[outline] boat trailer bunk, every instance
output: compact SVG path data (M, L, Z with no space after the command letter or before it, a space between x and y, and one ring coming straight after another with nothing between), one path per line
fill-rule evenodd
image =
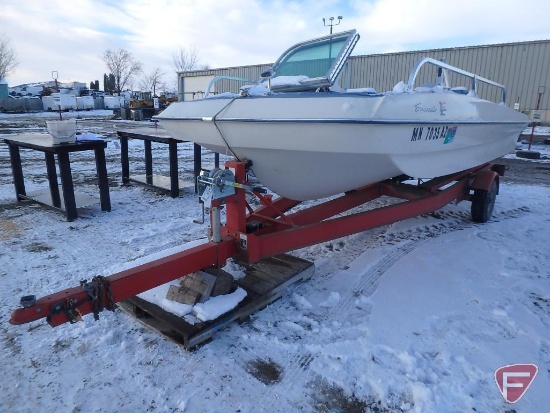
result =
M93 312L95 319L103 309L114 310L117 303L125 310L155 329L189 348L211 337L214 331L235 320L242 319L278 298L282 290L294 282L311 277L312 263L298 262L295 268L278 277L271 275L267 259L284 260L282 253L338 238L435 211L452 202L471 201L472 220L485 223L491 216L499 184L499 177L504 174L504 165L485 164L457 173L414 184L407 183L408 177L399 177L366 186L313 206L292 211L301 202L282 197L274 199L263 190L249 185L247 172L248 163L232 160L226 162L225 169L215 169L199 177L200 199L208 204L210 211L210 240L205 243L157 260L104 277L95 277L90 281L38 299L32 295L21 298L21 307L14 310L9 323L19 325L45 318L52 327L79 320L85 315ZM148 305L135 296L143 292L204 269L222 268L231 257L258 274L253 265L265 266L262 277L267 283L257 291L245 288L249 296L234 309L212 322L190 327L180 318L152 304ZM396 198L402 202L352 213L346 212L383 196ZM247 193L252 194L259 199L261 205L254 210L247 201ZM226 224L221 223L221 208L225 208ZM292 267L288 262L282 266ZM280 268L273 271L281 273Z

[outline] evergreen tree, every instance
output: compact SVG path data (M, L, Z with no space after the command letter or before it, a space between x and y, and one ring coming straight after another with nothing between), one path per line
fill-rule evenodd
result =
M109 75L109 91L111 94L115 92L117 90L115 77L112 73L110 74Z
M104 91L110 93L114 93L116 90L115 76L112 74L106 75L108 74L104 74ZM99 83L98 81L98 85L99 87Z
M52 90L48 87L44 87L42 91L40 91L40 95L43 96L51 96L52 92ZM14 93L16 92L11 92Z

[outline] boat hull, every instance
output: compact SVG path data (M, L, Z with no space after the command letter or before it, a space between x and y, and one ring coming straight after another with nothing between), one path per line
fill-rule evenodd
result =
M495 159L513 150L519 134L527 124L527 117L505 106L450 92L438 93L379 95L296 93L269 97L225 99L211 99L173 104L159 116L161 124L170 134L179 139L193 141L210 150L253 161L252 170L259 180L274 192L292 199L301 200L322 198L355 189L368 184L403 174L416 178L430 178L463 170Z

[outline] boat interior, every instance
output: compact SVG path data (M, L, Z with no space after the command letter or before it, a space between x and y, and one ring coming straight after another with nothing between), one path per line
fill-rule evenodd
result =
M218 76L213 79L208 86L205 98L217 96L209 94L213 85L220 80L225 79L241 81L248 83L240 89L240 96L259 95L288 92L319 92L336 91L342 93L358 93L372 95L382 95L373 88L369 87L350 89L342 89L338 84L339 78L347 66L348 60L360 37L356 30L350 30L298 43L285 51L277 60L269 70L261 74L261 80L253 80L228 76ZM485 78L450 65L441 60L425 57L416 64L410 73L407 83L400 81L392 90L385 93L414 93L452 92L463 95L477 96L479 82L501 89L501 104L506 101L506 91L505 86ZM436 81L415 86L420 70L426 66L436 66ZM467 86L451 86L449 72L453 73L470 84Z

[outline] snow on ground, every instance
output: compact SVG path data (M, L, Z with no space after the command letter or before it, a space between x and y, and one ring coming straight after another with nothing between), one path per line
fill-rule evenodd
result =
M86 315L83 322L52 329L43 321L17 327L7 323L21 296L32 293L41 296L69 287L99 274L109 274L158 254L181 249L205 237L206 226L192 223L201 213L195 195L187 190L177 200L136 185L121 187L118 141L112 139L107 146L108 172L111 179L111 212L101 212L99 204L79 210L80 218L69 223L58 213L32 204L16 205L5 144L0 145L0 360L4 379L0 383L0 412L295 412L543 412L550 403L550 283L549 222L550 186L508 185L504 176L492 220L483 226L469 221L469 203L450 205L437 212L296 251L296 255L315 262L315 274L309 281L293 286L279 300L241 324L236 323L214 335L213 340L190 353L152 332L120 311L102 313L98 322ZM514 406L503 401L492 375L499 366L516 363L535 363L540 371L525 396ZM22 156L29 190L47 186L42 156L26 151ZM78 156L73 162L77 189L95 195L93 160ZM182 143L179 159L183 177L190 177L192 149ZM130 142L132 169L140 169L140 142ZM154 157L167 159L166 148L154 146ZM155 168L167 170L167 163L157 162Z
M511 159L524 160L528 162L543 163L550 163L550 145L542 144L532 144L530 150L536 152L540 154L540 159L529 159L523 158L516 156L516 152L513 152L506 155L502 158ZM521 141L516 144L516 151L529 151L529 142Z
M532 127L527 127L527 128L523 130L521 134L524 135L530 136L533 131L533 135L538 135L546 137L546 136L550 136L550 127L548 126L535 126L534 128Z
M83 110L79 111L62 111L62 119L90 117L103 118L114 114L112 110L94 110L88 111ZM31 116L38 119L58 119L60 114L56 111L43 111L41 112L32 113ZM7 119L13 119L28 118L30 113L14 113L7 115L0 115L0 121Z

